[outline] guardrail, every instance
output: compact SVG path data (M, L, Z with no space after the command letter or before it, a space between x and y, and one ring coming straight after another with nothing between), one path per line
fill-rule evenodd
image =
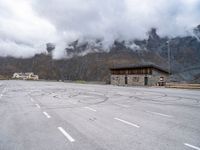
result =
M166 83L166 86L164 87L171 88L176 88L189 89L200 89L200 84L194 84L180 83Z

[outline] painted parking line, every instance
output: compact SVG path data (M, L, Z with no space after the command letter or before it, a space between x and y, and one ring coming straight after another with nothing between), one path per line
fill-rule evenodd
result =
M131 106L120 104L114 104L117 105L121 107L129 108Z
M191 148L196 150L200 150L200 147L195 146L187 143L184 143L184 145Z
M4 88L1 93L0 96L0 100L3 96L3 93L5 93L6 88Z
M35 105L37 108L41 108L39 104L35 104Z
M114 118L114 119L126 124L130 125L137 128L140 128L140 126L136 124L129 122L119 118Z
M29 99L32 101L30 102L34 102L33 98Z
M77 104L77 102L73 101L66 101L72 104Z
M43 112L43 113L47 118L51 118L51 117L47 112Z
M58 127L58 130L71 142L75 142L75 140L65 131L62 127Z
M96 112L96 110L92 108L88 107L83 107L86 109Z
M165 117L172 118L173 116L161 113L149 111L145 111L148 113L154 114L155 115L159 115Z
M7 92L6 91L6 88L4 88L2 92L3 93Z

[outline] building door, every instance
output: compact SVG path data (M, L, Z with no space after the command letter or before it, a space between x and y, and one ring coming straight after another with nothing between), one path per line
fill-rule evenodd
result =
M128 83L128 79L126 75L125 77L125 85L129 84Z
M145 86L148 85L148 77L144 77L144 84Z

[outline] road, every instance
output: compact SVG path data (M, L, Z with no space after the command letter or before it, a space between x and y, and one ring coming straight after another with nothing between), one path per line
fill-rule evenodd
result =
M109 85L102 85L82 84L55 82L46 82L40 81L36 82L30 81L0 81L0 150L200 150L200 91L195 90L172 89L149 87L120 87Z

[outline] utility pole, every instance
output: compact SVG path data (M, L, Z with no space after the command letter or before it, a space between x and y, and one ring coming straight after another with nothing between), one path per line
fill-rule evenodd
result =
M170 39L167 41L168 47L168 71L170 75L171 73L171 55L170 44L171 40Z

